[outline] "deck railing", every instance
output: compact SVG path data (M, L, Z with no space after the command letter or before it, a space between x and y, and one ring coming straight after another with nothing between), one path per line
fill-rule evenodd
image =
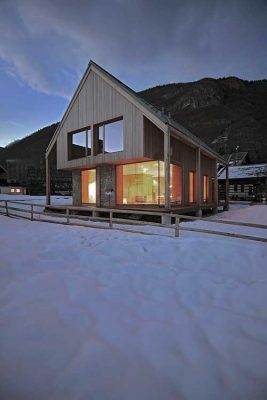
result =
M237 226L267 230L267 225L234 221L230 221L222 219L208 219L180 214L158 212L142 210L116 209L91 207L89 208L65 205L46 205L27 202L14 200L0 200L0 213L10 217L24 218L33 221L47 222L70 225L76 225L101 229L110 229L114 228L114 224L117 224L115 229L122 231L134 233L139 233L147 235L163 235L159 233L142 231L134 229L130 229L126 226L149 226L170 229L174 231L174 237L180 237L180 230L218 235L251 240L263 242L267 242L267 238L209 229L181 225L181 221L202 221L213 224L220 224L232 226ZM123 215L127 214L134 215L160 217L162 222L141 221L123 218L113 215ZM84 223L87 222L102 222L107 225L100 225ZM86 212L91 212L92 215L78 215L77 212ZM106 216L98 216L99 213L106 214ZM54 210L50 213L46 210Z

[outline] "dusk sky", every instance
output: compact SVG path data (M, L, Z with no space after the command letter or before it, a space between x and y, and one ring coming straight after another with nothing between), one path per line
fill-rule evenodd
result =
M60 120L75 89L91 58L136 91L163 83L192 81L207 77L237 76L243 79L252 80L267 78L267 0L226 0L222 1L210 0L163 0L99 0L95 1L85 0L0 0L0 146L4 146L15 139L22 137L52 123Z

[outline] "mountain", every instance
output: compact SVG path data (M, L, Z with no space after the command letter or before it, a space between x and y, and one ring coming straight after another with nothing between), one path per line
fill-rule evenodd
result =
M174 83L155 87L139 92L140 96L160 110L164 108L165 113L170 113L172 118L190 130L215 150L221 154L231 153L237 151L247 151L252 163L267 162L267 80L247 81L234 77L216 79L206 78L190 83Z
M56 123L39 130L28 136L20 140L16 140L4 148L0 148L0 165L7 171L8 183L16 183L27 187L29 194L40 195L45 193L45 176L46 172L45 163L45 152L59 123ZM58 171L56 167L56 148L54 147L51 156L51 166L52 170L51 174L52 178L51 186L53 194L61 192L69 193L71 189L71 173L67 171Z
M174 83L155 87L139 92L140 96L162 111L163 107L165 113L170 113L172 118L189 129L215 150L221 154L231 153L236 151L249 153L249 158L252 163L258 163L267 162L267 80L251 81L245 81L235 77L228 77L219 79L205 78L195 82L187 83ZM27 186L31 194L43 194L45 190L45 151L58 125L56 122L18 141L13 142L4 148L0 147L0 165L7 170L9 181L13 181ZM53 193L62 192L69 192L71 185L71 173L67 171L56 171L56 151L54 147L52 158L52 189Z
M13 160L18 159L28 160L33 162L44 161L45 151L59 123L55 123L42 129L41 129L23 138L23 139L12 142L3 149L3 154L0 148L0 160L4 155L5 159Z

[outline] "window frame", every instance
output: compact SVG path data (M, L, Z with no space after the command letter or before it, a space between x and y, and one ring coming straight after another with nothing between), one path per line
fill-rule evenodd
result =
M123 116L121 116L113 119L104 121L95 125L94 126L94 132L93 136L95 137L95 142L94 155L98 155L100 154L104 155L107 154L111 154L124 151L125 146L124 139L124 121ZM120 122L118 121L122 121L122 141L123 147L121 150L117 150L113 152L107 152L105 151L106 137L106 126L115 122ZM98 151L99 145L99 130L102 126L103 130L103 136L102 151L100 152Z
M92 126L88 126L72 131L68 132L68 161L70 161L88 157L89 156L89 157L93 155L93 133ZM73 137L76 134L81 133L84 132L85 132L85 139L84 156L78 157L73 157L71 153L72 153ZM88 139L88 134L89 130L91 133L91 147L88 147L89 142ZM91 151L91 153L92 154L88 155L88 149L92 150Z

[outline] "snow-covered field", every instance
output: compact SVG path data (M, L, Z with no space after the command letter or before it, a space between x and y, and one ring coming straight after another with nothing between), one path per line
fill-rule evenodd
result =
M0 216L0 400L7 400L178 400L188 399L267 400L267 244L258 242L182 231L181 238L141 235L137 234L26 221ZM235 208L226 215L227 219L266 223L267 206L259 206ZM247 228L238 227L239 231L248 234ZM225 218L225 214L220 214L217 218Z

